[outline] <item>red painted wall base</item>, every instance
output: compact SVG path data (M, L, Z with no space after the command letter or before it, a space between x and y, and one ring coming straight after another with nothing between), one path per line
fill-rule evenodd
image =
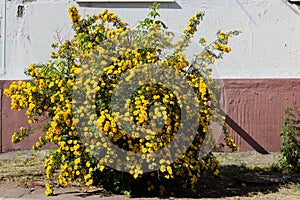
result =
M285 105L289 105L295 107L300 101L300 79L223 79L226 95L226 114L250 136L265 149L270 152L275 152L279 151L281 145L280 134L280 128ZM1 101L0 118L0 152L4 152L21 149L31 149L32 145L34 145L38 138L42 133L32 135L25 140L17 144L11 144L11 136L13 132L18 130L20 126L28 127L24 110L20 112L10 111L10 99L3 95L3 90L9 87L9 84L13 81L0 80ZM229 129L241 151L255 150L243 138L232 129ZM218 141L222 141L221 137Z

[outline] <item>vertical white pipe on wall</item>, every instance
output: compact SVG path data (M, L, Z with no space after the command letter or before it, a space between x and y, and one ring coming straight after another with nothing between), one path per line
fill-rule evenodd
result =
M1 57L2 55L2 60L0 68L0 74L5 74L6 70L6 6L7 0L4 0L3 7L2 25L2 31L1 35L2 43L2 53Z

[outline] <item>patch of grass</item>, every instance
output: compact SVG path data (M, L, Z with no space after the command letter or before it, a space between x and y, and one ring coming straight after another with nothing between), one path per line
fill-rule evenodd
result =
M300 183L294 185L292 185L291 188L295 190L293 191L299 192L300 194Z
M46 178L44 170L45 170L44 165L44 157L49 151L45 150L40 152L26 151L22 151L22 153L15 153L11 152L6 154L5 156L1 154L0 159L0 184L8 182L15 182L21 186L25 186L33 184L37 184L42 185L44 184ZM31 161L33 152L37 156Z
M234 162L238 161L238 159L232 156L230 153L226 152L221 152L223 153L215 153L215 154L218 158L220 162L224 161L229 162Z

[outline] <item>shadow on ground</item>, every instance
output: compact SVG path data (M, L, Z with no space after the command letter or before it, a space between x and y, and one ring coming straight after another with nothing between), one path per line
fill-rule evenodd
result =
M284 186L286 187L291 184L300 184L300 173L293 173L289 172L281 171L274 167L264 168L249 168L244 165L228 165L226 166L221 166L219 176L203 175L201 179L201 183L199 184L196 192L192 193L186 190L181 190L176 187L176 183L167 187L169 192L172 193L171 197L184 198L216 198L238 196L252 196L258 193L268 194L277 192L280 188ZM142 188L137 186L138 187L133 190L132 197L136 198L145 197L152 197L156 196L154 190L150 193L146 191Z
M285 188L293 184L300 184L300 172L295 172L283 171L273 166L265 167L250 167L243 165L231 165L219 166L220 174L217 176L208 175L203 175L194 193L187 189L180 189L181 187L176 181L171 179L166 182L161 182L167 190L167 195L162 197L160 196L158 186L150 192L147 189L147 185L146 181L149 180L149 177L143 180L136 180L130 194L131 198L141 198L145 199L150 198L166 198L170 197L181 198L191 198L195 199L200 198L218 198L240 196L253 196L259 193L265 194L269 194L278 192L280 188L285 187ZM108 197L114 195L98 188L97 190L86 192L78 192L75 196L83 198L92 197ZM59 196L66 193L58 194L56 195Z
M221 175L218 177L203 177L203 184L199 188L199 197L213 197L215 198L227 196L227 197L234 196L251 196L256 194L259 192L266 194L267 193L273 193L278 191L280 187L289 185L290 184L296 184L300 182L300 174L283 172L271 167L269 168L256 168L250 169L244 166L230 165L221 167L220 172Z

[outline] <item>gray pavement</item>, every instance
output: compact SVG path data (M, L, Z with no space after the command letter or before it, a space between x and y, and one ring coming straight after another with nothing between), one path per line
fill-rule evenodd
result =
M98 199L105 200L125 200L130 198L124 195L113 195L107 196L107 194L103 194L102 192L97 190L93 191L84 192L79 188L55 188L54 196L46 196L44 193L46 188L41 187L28 189L28 188L21 187L12 182L8 182L8 183L0 185L0 200L56 200L66 200L70 199L75 200L100 200ZM157 200L160 198L134 198L140 200Z
M26 200L65 200L69 199L76 200L97 200L101 199L106 200L123 200L128 199L130 198L124 195L113 195L109 196L105 195L99 191L84 192L79 188L55 188L54 196L45 196L44 191L46 190L42 187L38 188L34 188L30 189L24 188L18 186L14 183L10 182L5 184L0 185L0 200L21 200L19 199ZM154 200L158 200L158 198L138 198L141 199Z

